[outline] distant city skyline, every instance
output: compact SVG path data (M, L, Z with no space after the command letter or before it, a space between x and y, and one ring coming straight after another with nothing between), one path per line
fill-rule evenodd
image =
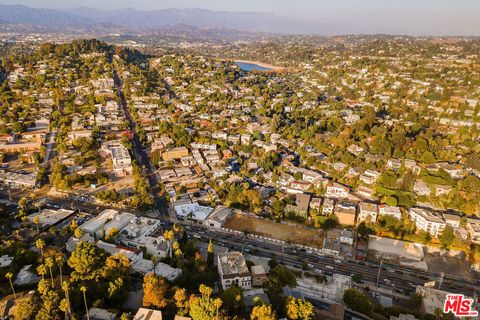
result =
M218 0L163 0L159 1L147 0L70 0L66 1L56 0L0 0L0 4L9 5L20 4L38 8L61 9L66 10L81 7L87 7L102 10L110 10L130 8L147 11L170 8L198 8L221 11L244 12L267 12L328 27L336 33L341 34L359 33L374 34L382 33L393 34L426 35L467 35L480 36L480 1L476 0L341 0L334 1L318 0L246 0L240 1Z

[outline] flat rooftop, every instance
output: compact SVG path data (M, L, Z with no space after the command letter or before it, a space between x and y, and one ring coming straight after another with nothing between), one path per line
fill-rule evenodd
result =
M72 215L73 215L74 211L70 210L63 209L55 210L47 209L45 209L41 211L28 216L28 218L32 223L35 217L39 217L39 222L42 227L49 227L56 224Z

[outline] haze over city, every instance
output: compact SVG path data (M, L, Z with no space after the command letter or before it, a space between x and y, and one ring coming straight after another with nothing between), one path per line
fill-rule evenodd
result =
M479 320L480 296L480 0L213 0L0 0L0 318L12 320L390 320Z
M139 0L134 1L126 0L115 1L73 0L66 1L54 0L44 0L40 1L30 0L10 1L1 0L0 4L20 4L38 8L44 8L68 10L80 7L86 7L102 10L117 10L129 8L145 11L173 8L185 9L198 8L218 11L241 12L256 12L271 13L311 25L297 30L302 33L325 34L377 34L382 33L391 34L426 35L461 35L478 36L480 32L480 2L475 0L393 0L389 1L379 0L341 0L337 1L315 0L271 0L259 1L251 0L241 1L207 0L198 1L188 0L174 0L161 1ZM280 32L289 32L281 28Z

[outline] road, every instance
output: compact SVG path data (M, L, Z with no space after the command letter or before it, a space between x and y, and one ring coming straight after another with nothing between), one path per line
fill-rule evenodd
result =
M301 269L304 261L311 271L323 274L339 273L346 275L361 274L364 282L369 284L373 287L376 283L379 272L379 264L368 262L361 262L325 255L318 252L301 249L293 245L284 245L255 237L229 233L224 231L208 229L200 226L187 224L186 227L189 234L206 242L213 238L220 245L233 250L237 250L268 258L274 258L278 261L292 268ZM423 286L427 282L439 279L439 275L387 264L383 263L379 279L379 286L390 289L399 293L411 293L417 285ZM479 282L460 280L445 276L442 289L471 296L474 289L479 287ZM388 278L389 284L384 280Z
M149 189L154 201L154 211L162 218L166 218L168 215L168 205L164 198L159 196L160 188L160 181L155 173L155 169L151 162L149 157L147 154L146 149L140 140L137 132L136 131L136 125L135 121L131 115L122 87L122 82L116 69L114 69L114 81L121 107L129 124L130 130L133 136L131 140L133 147L132 151L137 162L142 169L145 177L146 175L149 185Z
M55 145L56 131L53 131L48 134L50 135L49 140L46 144L46 152L44 162L44 166L47 167L48 167L49 162L51 153L54 145Z

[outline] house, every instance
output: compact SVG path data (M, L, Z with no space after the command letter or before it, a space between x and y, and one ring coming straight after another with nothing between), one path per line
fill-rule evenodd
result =
M456 228L460 227L460 220L461 220L460 216L453 214L447 213L443 213L443 218L446 223L454 228Z
M263 285L268 279L268 275L263 265L255 265L250 268L251 273L252 285L253 286L263 286Z
M429 196L431 193L431 191L427 184L422 180L416 180L414 184L414 192L419 196Z
M338 183L334 183L329 185L328 184L325 196L331 198L337 198L344 199L348 198L350 192L349 188Z
M402 164L402 161L398 159L389 159L386 166L387 168L392 170L397 171L401 168Z
M160 262L155 266L155 274L160 276L171 282L175 281L177 278L181 276L182 272L182 270L177 268L174 268L167 264Z
M133 320L163 320L161 311L145 308L140 308L135 315L134 314Z
M335 210L334 212L339 224L341 225L348 226L354 226L355 224L356 212L356 206L355 204L345 203L340 203L336 205Z
M395 207L384 204L382 204L378 206L379 212L379 216L384 216L388 215L398 219L400 220L402 219L402 215L399 207Z
M453 189L451 186L447 185L434 185L435 195L435 196L448 195Z
M249 271L244 257L242 253L238 252L227 252L225 253L219 253L217 256L218 261L217 265L219 274L221 279L222 288L225 290L232 286L232 285L236 285L243 289L250 289L252 284L251 283L252 279Z
M412 207L409 211L409 218L413 221L415 225L418 230L422 230L428 232L431 236L438 237L446 226L446 224L443 219L434 214L433 212L427 209L423 208L416 207Z
M359 179L363 182L368 185L372 185L376 183L376 182L379 178L381 174L377 171L368 169L360 175Z
M322 215L329 215L333 213L335 206L335 201L332 199L327 199L325 198L323 202L322 211Z
M468 218L467 219L467 225L466 227L471 240L473 243L480 244L480 219Z
M364 221L368 221L373 223L376 222L378 214L378 205L372 203L362 202L359 207L359 213L357 221L357 223L360 223Z

